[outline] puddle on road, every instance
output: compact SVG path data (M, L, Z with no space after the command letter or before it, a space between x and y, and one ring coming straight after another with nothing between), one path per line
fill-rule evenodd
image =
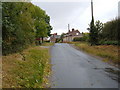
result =
M105 71L108 72L112 73L113 74L117 74L117 76L119 72L120 74L120 70L115 70L111 68L105 68Z
M94 67L96 68L92 68L98 70L101 68Z
M115 70L111 68L105 68L104 71L108 73L108 76L114 80L118 81L120 84L120 80L119 73L120 75L120 70Z
M120 79L119 74L120 76L120 70L118 69L119 70L115 70L112 68L104 68L103 70L108 73L106 73L107 75L108 76L112 79L120 83ZM103 68L98 68L96 67L92 69L98 70L101 70Z

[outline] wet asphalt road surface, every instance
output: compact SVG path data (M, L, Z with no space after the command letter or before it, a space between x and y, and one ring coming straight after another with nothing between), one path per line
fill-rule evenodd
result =
M52 88L118 88L118 83L117 78L118 80L118 75L113 73L116 69L116 72L118 69L100 60L96 59L96 58L89 55L83 52L73 48L71 45L63 43L56 43L51 49L51 63L53 64L52 69L53 73L51 81L52 85Z

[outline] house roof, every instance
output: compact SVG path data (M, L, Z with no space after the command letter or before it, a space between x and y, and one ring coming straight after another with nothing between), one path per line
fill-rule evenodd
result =
M55 34L51 34L51 38L60 38L60 35L57 35L57 33L53 33Z
M78 36L82 34L77 30L72 29L72 31L69 30L68 33L67 32L65 36Z

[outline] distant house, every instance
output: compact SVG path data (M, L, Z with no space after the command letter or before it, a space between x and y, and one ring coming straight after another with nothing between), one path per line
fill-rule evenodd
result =
M59 37L61 36L56 34L58 33L53 33L55 34L51 34L50 41L50 42L55 43L57 39L61 38Z
M44 41L48 41L48 37L44 37L43 39Z
M72 31L69 30L68 33L65 34L63 40L63 42L72 42L75 37L83 37L82 33L81 33L77 30L72 29Z

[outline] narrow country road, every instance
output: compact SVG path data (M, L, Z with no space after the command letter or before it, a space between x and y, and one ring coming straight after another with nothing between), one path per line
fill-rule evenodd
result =
M52 88L118 88L117 75L116 75L112 73L115 69L116 70L118 69L104 62L84 53L81 51L74 49L71 45L63 43L56 43L51 49L51 63L53 64L52 69L53 73L52 78Z

